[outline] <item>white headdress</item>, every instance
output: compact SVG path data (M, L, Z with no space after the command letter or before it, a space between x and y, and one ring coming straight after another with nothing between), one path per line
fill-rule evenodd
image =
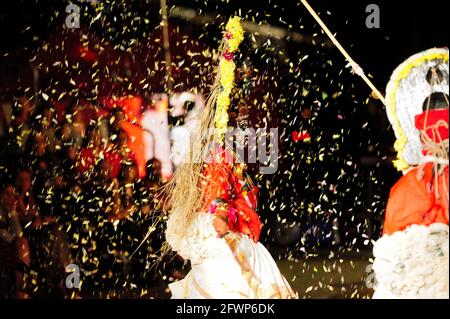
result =
M447 48L434 48L416 54L410 57L396 68L391 77L386 90L387 114L395 133L396 139L394 147L398 154L398 158L394 163L397 169L402 170L407 168L412 165L416 165L420 163L423 157L419 131L415 127L414 116L423 112L422 108L424 100L432 93L437 92L449 93L449 52ZM430 85L427 81L427 74L433 66L442 73L443 79L438 84Z

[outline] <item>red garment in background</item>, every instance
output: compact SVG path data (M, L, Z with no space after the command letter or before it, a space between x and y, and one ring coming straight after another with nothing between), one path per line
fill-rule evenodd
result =
M121 99L121 104L120 104L125 115L127 120L128 121L132 123L139 123L141 116L141 109L142 103L143 101L141 97L136 96L128 96L130 97L125 97Z
M77 157L76 164L76 168L78 172L82 174L88 171L92 170L95 164L95 157L93 151L89 148L83 148L79 153Z
M92 170L95 166L96 158L91 148L83 148L79 153L77 157L76 164L77 171L80 173L84 173ZM115 178L119 175L121 167L122 157L119 153L109 150L103 152L104 159L112 166L111 173L112 177Z
M141 110L143 99L138 96L125 96L127 97L115 98L109 98L103 99L102 103L109 109L112 109L119 106L125 115L125 121L122 122L120 126L123 131L127 134L128 140L128 147L131 151L132 158L136 164L139 178L144 178L146 175L146 165L144 137L144 129L139 125L141 117Z
M132 157L136 164L138 172L138 177L142 178L146 176L146 163L144 145L144 130L139 126L130 123L124 120L120 125L121 129L125 131L128 137L127 142L128 146L131 151Z
M116 152L112 151L113 150L109 150L103 152L104 159L110 164L112 168L111 171L112 178L114 178L118 177L121 168L122 156Z
M125 117L128 122L137 123L140 121L141 115L141 109L143 101L142 97L136 96L127 96L119 98L106 98L102 99L102 103L106 108L111 110L117 107L121 109L124 113Z

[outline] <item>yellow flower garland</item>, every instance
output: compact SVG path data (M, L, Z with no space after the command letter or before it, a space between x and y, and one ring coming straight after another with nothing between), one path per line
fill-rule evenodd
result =
M402 128L399 120L396 113L396 93L401 81L409 75L412 69L427 61L441 59L448 63L449 57L448 53L435 53L433 54L425 55L418 58L410 62L401 70L396 78L393 83L393 87L392 92L395 92L390 96L388 105L389 111L392 115L394 119L394 123L392 123L395 132L397 136L396 141L394 144L394 148L397 152L397 159L393 161L394 166L401 171L407 169L409 165L404 158L402 152L403 152L408 141L407 137Z
M234 18L230 18L225 28L228 33L232 36L228 39L228 49L231 53L237 50L241 42L243 41L244 37L244 32L242 27L240 21L239 17L232 17Z
M228 61L224 58L222 58L219 64L220 79L220 83L223 90L229 92L230 94L234 83L235 73L235 64L232 60Z
M215 126L218 134L221 140L226 132L228 123L228 108L231 102L230 96L234 85L236 65L233 60L233 54L238 48L244 37L244 32L238 17L230 18L225 28L226 32L225 37L225 53L227 56L221 56L220 58L218 74L220 85L220 91L217 97L216 103Z

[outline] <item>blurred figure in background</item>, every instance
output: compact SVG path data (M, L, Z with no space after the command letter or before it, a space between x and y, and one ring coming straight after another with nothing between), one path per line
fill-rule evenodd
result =
M30 295L24 291L24 269L30 267L30 255L27 241L23 236L23 231L20 223L19 216L16 210L17 199L13 185L7 185L1 193L0 198L0 298L26 298Z

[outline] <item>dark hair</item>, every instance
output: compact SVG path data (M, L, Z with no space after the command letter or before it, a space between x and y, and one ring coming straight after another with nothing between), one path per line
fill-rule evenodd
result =
M22 97L26 96L25 91L24 89L20 88L19 88L16 90L15 91L13 95L13 98L17 99Z
M449 97L447 94L440 92L434 92L425 99L422 107L423 111L438 109L444 109L449 107L448 101Z
M159 183L161 178L160 173L161 172L156 170L157 166L160 170L161 166L161 161L155 158L152 158L146 162L146 179L151 182L155 182Z
M99 128L97 124L98 123L87 123L85 130L85 135L82 141L81 146L83 148L87 148L92 139L92 134L95 133L99 133Z
M437 64L437 66L430 67L426 75L426 79L427 81L430 85L442 83L444 77L443 74ZM437 79L433 79L433 73L435 73L437 77ZM437 82L433 83L432 82L433 80Z

